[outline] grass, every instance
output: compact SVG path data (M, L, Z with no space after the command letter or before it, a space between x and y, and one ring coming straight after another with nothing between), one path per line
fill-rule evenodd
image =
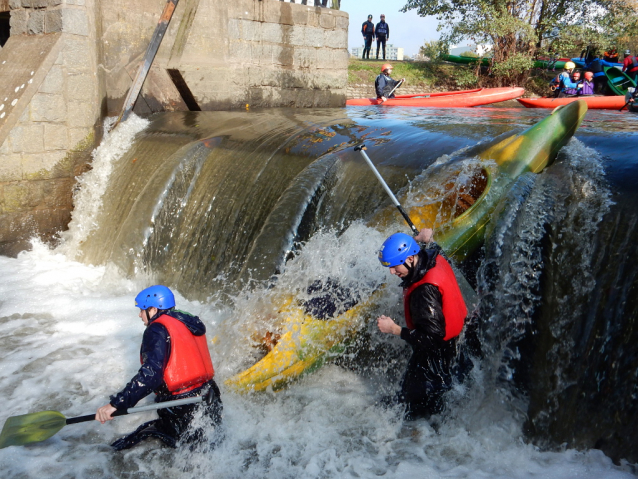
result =
M348 72L348 84L373 84L380 71L381 66L385 63L390 63L394 68L392 75L394 79L406 78L407 85L420 87L425 91L450 91L477 88L482 82L485 86L489 86L489 78L483 76L480 83L475 74L475 68L464 65L445 62L415 62L399 61L363 60L355 58L350 58ZM559 72L549 72L542 70L534 69L523 86L528 94L543 96L550 94L548 83Z
M392 77L396 79L405 78L408 85L415 86L421 86L430 90L442 87L456 86L453 75L455 70L460 67L456 65L431 62L380 61L355 59L351 58L348 71L348 82L352 84L373 83L380 72L381 66L385 63L390 63L394 68Z

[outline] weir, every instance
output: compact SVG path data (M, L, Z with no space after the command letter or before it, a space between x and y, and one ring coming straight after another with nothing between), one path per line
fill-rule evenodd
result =
M138 2L89 0L17 0L9 3L0 1L0 40L9 19L11 35L0 52L0 154L3 160L0 170L0 219L0 254L14 255L29 246L29 239L34 233L49 241L68 223L72 209L71 196L75 177L90 166L90 152L102 136L102 122L105 117L119 114L167 1L143 0ZM181 0L176 7L133 109L136 114L145 116L159 111L220 110L283 106L292 107L341 107L345 101L348 15L334 8L268 0L242 0L231 2L208 0Z

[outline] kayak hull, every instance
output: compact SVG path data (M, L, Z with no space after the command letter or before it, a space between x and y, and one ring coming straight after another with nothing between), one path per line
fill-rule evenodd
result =
M581 101L560 108L544 119L524 132L497 139L486 146L479 145L468 151L469 156L478 166L476 176L469 180L480 185L480 192L471 207L458 215L448 214L448 221L438 224L433 224L447 205L449 195L444 194L439 204L408 208L408 213L418 226L437 226L437 241L449 255L460 261L482 244L490 219L518 177L527 172L539 172L555 158L558 152L570 139L582 121L587 110L587 104ZM326 359L343 351L344 345L358 333L365 321L366 313L376 302L382 290L378 290L367 299L329 321L312 318L290 297L283 300L280 312L283 318L282 336L276 345L265 357L249 368L225 381L226 386L237 392L244 393L269 389L276 390L285 386L290 382L320 367ZM396 211L389 208L372 220L371 225L381 229L391 228L396 222ZM439 166L444 175L464 165L465 157ZM452 206L453 211L455 202L453 197Z
M523 95L525 89L518 87L507 87L503 88L486 88L467 91L436 93L425 93L417 95L409 95L399 96L389 99L383 103L375 98L369 98L351 99L346 101L346 105L351 106L368 106L373 105L396 106L451 108L471 107L483 105L515 99Z
M588 109L620 109L625 103L624 97L618 96L578 96L580 97L564 98L520 98L516 100L527 108L556 108L557 106L566 105L578 101L584 101L587 105Z
M463 56L453 55L445 54L447 55L441 55L441 59L451 62L461 64L475 64L480 61L482 66L489 66L491 59L489 58L467 57Z

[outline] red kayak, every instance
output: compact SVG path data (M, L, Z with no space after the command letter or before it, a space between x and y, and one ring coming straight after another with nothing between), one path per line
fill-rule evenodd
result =
M519 97L524 93L524 89L519 87L508 87L506 88L483 88L472 90L450 92L430 93L425 93L410 95L399 95L384 102L384 106L439 107L470 107L515 99ZM346 101L346 105L359 106L380 105L381 101L374 98L363 98L359 99L351 99Z
M559 98L528 98L520 99L516 100L528 108L555 108L558 106L567 104L579 100L584 100L587 104L589 109L620 109L626 102L624 96L577 96L579 97Z

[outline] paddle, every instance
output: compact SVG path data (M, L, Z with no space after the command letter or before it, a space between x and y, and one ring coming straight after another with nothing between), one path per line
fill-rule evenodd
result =
M95 420L95 414L68 418L58 411L44 411L40 412L10 417L6 421L0 435L0 449L15 445L22 445L44 441L57 433L66 425ZM117 410L111 416L120 416L158 409L202 402L204 398L200 396L136 407L125 410Z
M371 169L390 197L393 202L412 230L415 236L419 234L419 231L413 223L408 215L402 207L392 191L382 177L365 152L365 144L361 144L354 147L355 151L359 151L362 155L364 159Z
M394 92L404 81L404 78L397 83L397 84L386 97L386 99L389 99L390 97Z

